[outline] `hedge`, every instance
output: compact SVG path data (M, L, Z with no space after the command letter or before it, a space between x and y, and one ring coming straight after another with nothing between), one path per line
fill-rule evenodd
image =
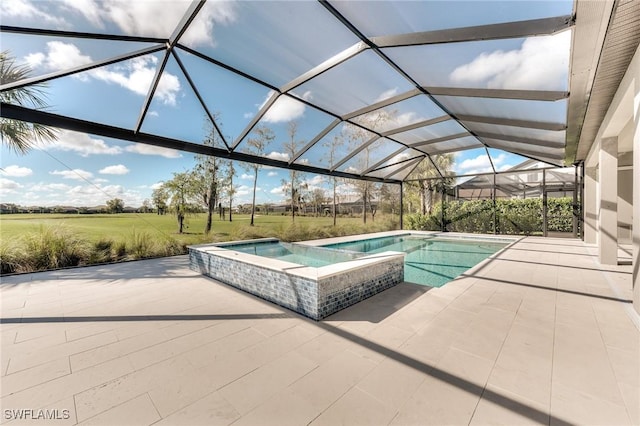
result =
M533 199L496 199L495 229L498 234L524 235L542 234L542 198ZM478 233L494 233L494 213L492 200L472 200L470 201L450 201L444 203L445 212L444 219L447 231L455 232ZM548 198L547 217L548 231L557 232L571 232L573 228L572 216L573 208L572 199L568 197L562 198ZM407 229L436 231L442 229L442 203L438 203L434 207L431 215L414 214L407 217Z

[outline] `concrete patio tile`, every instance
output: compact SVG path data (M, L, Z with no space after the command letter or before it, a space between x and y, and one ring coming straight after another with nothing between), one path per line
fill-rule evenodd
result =
M186 360L179 358L173 358L136 372L132 370L100 382L91 387L75 392L75 402L78 420L82 421L115 407L129 400L138 396L163 383L184 375L194 369ZM111 363L115 361L109 362L82 370L76 374L84 373ZM129 362L127 358L118 358L116 361L125 362Z
M294 391L287 389L233 423L234 426L296 426L309 424L319 413L318 408L310 401L298 395Z
M127 359L120 358L100 365L83 370L77 373L66 375L12 394L2 398L2 404L3 408L47 407L60 400L69 397L97 386L101 386L106 383L132 372L133 368Z
M356 385L356 387L377 399L390 407L397 409L402 406L405 402L417 389L424 380L424 373L431 369L426 367L426 371L420 371L400 361L389 358L383 361Z
M632 424L636 425L640 424L640 386L636 386L621 382L619 385L620 391L623 397L627 411Z
M348 341L347 339L330 332L327 332L316 337L295 349L296 352L317 364L320 364L334 357L338 353L353 345L353 343Z
M282 332L270 337L269 339L247 348L243 352L253 359L259 362L258 366L268 362L290 351L295 349L324 333L323 329L303 319L299 324Z
M118 328L126 326L127 322L117 322L110 321L106 322L98 322L80 323L75 326L70 326L71 324L67 325L65 331L66 337L66 341L69 342L73 341L112 330L117 334Z
M23 353L18 357L12 357L8 372L9 374L45 363L53 359L64 357L68 357L73 354L81 352L117 341L117 338L111 330L106 332L70 342L59 344L54 344L40 348L35 348Z
M222 322L210 326L160 343L137 351L129 355L130 360L136 369L141 369L145 367L170 358L235 333L249 326L245 323L233 322Z
M417 334L408 339L403 346L399 348L400 351L419 360L434 365L439 362L452 346L453 342L463 337L461 332L449 330L443 332L434 327L422 330Z
M622 349L635 352L640 354L640 332L628 321L625 323L620 322L618 326L614 325L606 325L602 323L599 324L599 328L604 342L607 347Z
M316 363L295 352L290 352L240 378L221 389L218 393L228 401L239 413L244 415L308 373L317 367Z
M481 388L484 387L494 364L494 360L489 360L464 351L459 350L455 348L451 348L445 355L441 361L435 366L436 369L449 375L473 384Z
M77 371L113 359L130 354L148 347L158 344L167 340L167 338L161 330L156 331L135 337L122 340L75 354L70 356L70 360L73 371Z
M26 354L39 352L43 349L59 345L66 343L64 331L59 331L40 337L21 342L8 344L2 346L2 357L10 357L16 354L20 354L22 356ZM23 325L15 332L19 332L22 327L29 326L27 325Z
M205 396L205 397L164 418L153 425L158 426L183 425L198 426L229 425L242 417L228 401L227 401L217 392Z
M609 360L609 356L597 330L565 326L559 323L556 328L556 334L554 350L554 366L552 380L554 385L561 385L565 388L570 388L578 392L591 395L595 398L605 400L617 405L623 405L623 401L619 391L617 381Z
M520 395L508 392L503 389L488 385L486 390L479 402L471 420L469 425L504 425L508 426L512 425L545 424L549 424L549 406L544 404L524 398Z
M188 351L183 354L194 366L201 367L209 364L218 357L231 352L237 352L255 345L266 340L265 336L252 328L245 328L241 330L204 345Z
M402 345L410 337L415 333L389 324L382 324L366 335L366 338L371 341L376 343L383 344L388 348L396 348Z
M573 309L567 308L566 305L556 307L556 322L570 326L585 327L590 328L597 327L597 321L592 309Z
M442 380L442 376L436 377L428 375L420 386L399 410L397 416L392 420L391 425L425 425L468 424L480 398L482 388L455 377L444 376L446 380Z
M555 380L552 385L551 406L551 425L560 424L553 419L558 418L576 424L626 425L632 424L624 404L618 404L586 393L572 387L568 387Z
M68 357L62 357L37 366L8 375L2 378L1 392L1 396L5 396L57 378L71 373Z
M172 376L172 380L167 380L155 383L149 393L156 406L163 417L173 413L193 403L203 397L235 381L257 369L261 364L252 359L248 354L241 352L230 352L222 355L213 357L208 364L197 369L187 371L177 376Z
M88 426L93 425L97 426L102 425L106 426L117 425L125 426L130 425L149 425L160 420L160 416L154 406L148 394L143 394L102 413L79 423L77 425Z
M309 424L315 426L327 425L325 426L344 425L361 425L365 426L374 425L386 425L392 420L396 413L395 409L357 388L352 388L337 401Z
M308 402L316 411L316 415L320 413L333 403L370 372L378 364L355 353L350 350L346 350L318 367L291 385L287 389L300 398Z

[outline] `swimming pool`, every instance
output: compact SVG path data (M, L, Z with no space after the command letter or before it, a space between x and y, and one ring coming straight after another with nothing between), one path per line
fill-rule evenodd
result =
M362 253L378 253L384 251L396 251L406 253L404 271L405 281L439 288L509 244L511 241L496 241L476 239L453 239L429 236L404 235L375 238L364 240L323 245L322 247Z

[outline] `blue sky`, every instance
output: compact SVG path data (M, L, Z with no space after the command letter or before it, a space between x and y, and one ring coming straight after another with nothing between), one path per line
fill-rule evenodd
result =
M193 154L62 130L56 143L39 146L24 157L0 147L0 201L28 205L99 205L114 197L123 198L126 205L139 206L160 182L194 166ZM359 41L315 2L224 2L208 2L180 42L274 85L279 87ZM400 48L387 52L392 59L413 73L427 67L435 71L424 74L422 85L472 87L566 90L570 32L549 37ZM0 5L4 25L167 37L188 6L189 2L64 0L53 1L5 0ZM155 53L49 82L46 89L51 112L126 128L134 128L161 54ZM438 11L439 20L422 5L410 3L378 3L366 10L368 16L358 15L358 3L335 3L337 7L370 37L396 32L400 28L421 31L443 27L453 3L460 12L444 27L466 26L571 13L571 2L544 1L540 2L496 2L476 9L460 2L432 3L432 11ZM293 90L293 95L342 114L411 89L407 81L393 73L370 52L365 52ZM272 94L269 88L239 76L180 50L179 54L210 110L219 116L223 134L231 145ZM2 50L9 49L18 62L28 64L36 76L97 61L151 46L147 44L2 34ZM175 60L170 58L141 131L201 143L207 132L204 112ZM333 118L294 99L281 96L259 122L272 128L277 137L265 153L272 158L286 159L287 124L297 121L301 146L327 126ZM562 122L565 105L557 104L552 108L521 101L481 101L456 107L480 110L490 108L508 119L519 111ZM438 108L413 99L395 105L393 124L399 126L439 115ZM282 169L261 169L258 184L258 202L282 202L281 180L289 173ZM455 170L460 174L488 171L489 164L484 149L456 152ZM326 167L326 153L319 146L341 130L341 126L296 161ZM238 166L236 203L250 202L251 176ZM491 151L496 169L510 168L525 159L502 151ZM311 188L326 188L328 179L322 176L304 175ZM393 152L392 146L380 146L373 156L378 160ZM353 192L351 185L341 184L340 193ZM352 170L356 158L340 170ZM378 27L372 27L370 22L384 22Z

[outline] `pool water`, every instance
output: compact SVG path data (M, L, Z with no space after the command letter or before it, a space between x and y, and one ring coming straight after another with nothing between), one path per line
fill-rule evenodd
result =
M272 242L266 242L226 245L221 247L231 250L280 260L311 267L321 267L336 263L353 259L355 257L347 253L341 253L334 250L328 250L320 248L313 248L311 252L307 252L303 247L295 246L291 244L274 241ZM318 254L319 250L327 253Z
M405 281L435 287L440 287L463 273L509 244L505 242L498 242L482 240L458 240L429 237L405 236L394 236L351 242L331 244L323 247L371 254L387 251L406 252L404 273Z

